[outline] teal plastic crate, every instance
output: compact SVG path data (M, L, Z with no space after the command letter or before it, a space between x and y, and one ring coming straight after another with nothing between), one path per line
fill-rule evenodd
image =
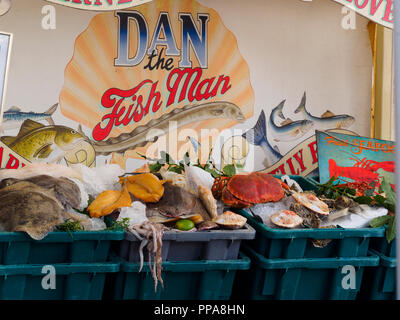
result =
M4 265L25 264L76 263L106 262L109 254L111 241L124 239L124 231L80 231L78 232L50 232L43 240L37 241L32 239L26 234L22 232L0 232L0 264Z
M159 283L156 293L154 289L154 282L147 262L139 274L140 263L133 263L123 262L121 265L121 272L115 277L110 277L110 282L113 283L113 298L116 300L228 300L231 295L233 284L237 270L248 270L250 266L250 259L244 255L240 255L240 259L234 260L209 260L195 261L173 262L167 261L163 262L162 276L164 283L164 290Z
M363 282L361 288L360 295L360 299L365 300L396 300L396 258L386 256L376 251L370 251L379 256L380 260L379 266L374 268L366 268Z
M389 244L385 236L384 238L380 238L372 239L370 248L388 257L395 258L396 256L396 239L394 239Z
M50 273L45 270L42 274L43 265L0 265L0 300L101 300L105 281L106 274L118 272L120 264L116 262L111 263L94 263L54 264L55 272L55 289L43 289L42 281L48 284L48 280L43 278Z
M364 268L368 266L376 266L379 262L379 256L374 256L359 258L330 258L308 259L267 259L260 255L250 248L243 246L245 252L251 259L251 268L249 272L238 274L238 278L235 285L233 298L237 299L266 300L352 300L356 299L362 281ZM355 289L343 289L342 284L343 279L348 273L342 273L342 268L348 265L355 267Z
M395 246L396 241L395 239L390 243L388 243L385 236L381 236L383 237L374 238L376 237L371 238L370 245L370 249L372 249L381 253L386 256L391 257L396 257L396 244ZM319 183L319 176L314 176L312 177L307 177L308 181L315 185L317 187Z
M256 236L254 240L246 242L249 246L265 257L270 259L274 258L283 259L306 258L350 257L362 257L366 256L370 247L370 238L384 238L385 228L370 228L348 229L339 228L325 229L288 229L272 228L260 222L250 214L243 210L236 211L247 218L249 223L256 231ZM297 181L304 190L315 190L316 186L310 179L298 176L289 176L293 179ZM331 239L331 242L323 248L317 248L312 244L311 239Z

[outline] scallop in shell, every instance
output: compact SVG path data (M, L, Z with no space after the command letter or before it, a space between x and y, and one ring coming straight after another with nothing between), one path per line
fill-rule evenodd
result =
M121 120L125 125L115 125L105 139L100 142L107 143L108 152L118 152L112 148L117 143L123 143L126 137L122 134L141 133L154 125L150 121L158 121L162 115L171 115L173 111L187 106L195 105L200 102L192 99L188 88L185 99L180 99L181 93L177 92L175 100L168 92L166 85L167 79L172 71L179 68L179 63L182 59L181 55L165 55L165 50L162 57L172 61L173 69L160 68L152 70L145 68L149 61L148 53L141 62L133 66L117 66L114 62L118 56L119 30L119 19L114 10L95 15L85 30L76 38L73 55L65 70L64 82L60 95L60 109L64 116L87 127L91 131L99 124L103 129L107 123L101 119L113 110L101 106L102 98L105 92L111 88L129 90L138 86L144 79L149 80L140 88L135 97L143 98L143 117L134 121L135 104L132 110L132 96L124 98L121 104ZM217 95L211 95L200 103L209 103L223 101L235 106L222 116L216 113L200 119L196 118L190 123L182 124L178 129L178 137L184 129L193 129L199 133L201 129L215 129L204 139L216 138L222 129L229 128L252 117L254 109L254 91L251 85L249 67L239 50L236 37L224 24L218 13L194 0L165 0L161 1L152 1L120 12L137 12L145 19L149 39L155 31L161 13L167 13L177 48L183 48L182 39L182 22L178 16L183 12L190 12L195 20L198 14L207 14L209 18L207 22L207 68L201 67L195 54L190 55L192 69L202 73L197 88L203 83L203 91L207 83L214 91L220 76L229 77L229 89L220 94L224 80L220 81ZM128 31L129 39L128 51L131 58L139 47L136 39L140 38L137 26L132 20ZM156 92L161 93L159 109L154 105L151 112L144 112L146 100L154 84ZM130 146L124 153L124 158L138 158L137 152L144 154L150 145L138 145ZM177 150L190 149L190 141L178 141ZM171 134L167 133L165 141L169 141ZM178 158L177 154L170 152L172 157ZM157 53L162 52L159 45ZM174 102L169 105L169 98ZM158 146L159 141L153 143Z
M309 209L319 214L324 215L329 215L329 209L328 205L324 202L317 198L317 196L311 193L304 192L302 193L294 193L293 196L296 200L296 201L304 206Z
M246 223L247 219L242 216L230 211L227 211L214 220L217 224L225 228L230 229L239 229L243 227Z
M289 210L283 210L278 212L271 215L270 218L271 222L276 225L280 227L287 228L294 228L302 224L303 223L303 219L294 212Z

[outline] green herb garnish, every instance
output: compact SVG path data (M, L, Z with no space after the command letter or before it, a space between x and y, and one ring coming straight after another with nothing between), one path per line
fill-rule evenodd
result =
M124 218L120 221L113 221L109 227L105 230L125 230L129 228L129 224L130 220L129 218Z
M84 230L83 226L81 226L80 222L75 220L69 219L68 218L65 222L56 226L56 230L65 232L80 231Z

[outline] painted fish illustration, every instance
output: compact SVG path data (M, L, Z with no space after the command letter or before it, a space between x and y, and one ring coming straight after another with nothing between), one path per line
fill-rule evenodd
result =
M154 142L160 135L160 131L168 134L170 121L175 121L177 128L184 126L190 123L211 119L220 118L233 119L239 122L243 122L245 118L239 107L232 103L220 101L195 105L187 105L162 116L160 118L151 120L145 125L137 127L129 133L124 133L117 137L109 139L105 141L92 143L97 155L107 155L113 152L117 152L121 153L130 149L137 147L142 147L150 142Z
M95 152L87 137L76 131L68 127L55 125L53 126L46 126L29 119L24 121L17 136L16 137L8 136L1 137L0 140L7 145L14 151L29 161L33 161L60 162L64 157L68 164L73 163L82 163L88 166L93 166L95 159Z
M50 107L47 111L43 113L27 112L23 112L17 107L13 107L3 113L3 119L1 127L2 130L7 130L17 128L26 120L28 119L36 121L46 120L50 125L54 125L54 122L51 117L57 109L58 103Z
M193 147L196 154L198 154L198 151L201 147L201 145L199 141L194 138L190 136L187 137L187 138L191 143Z
M266 120L264 111L261 111L260 115L256 124L253 128L249 130L242 135L249 143L254 145L259 146L263 149L266 157L266 166L268 167L279 161L282 157L276 145L274 148L269 144L267 137L266 126Z
M316 128L321 130L322 129L332 129L336 128L340 129L349 127L355 122L355 118L349 115L335 115L329 111L325 112L321 117L316 117L311 115L306 109L306 95L305 91L303 97L299 106L295 111L295 113L302 113L305 119L313 121Z
M289 119L285 119L285 118L282 112L283 107L285 103L284 99L278 106L273 109L270 115L269 122L269 129L274 137L274 141L293 141L298 139L305 135L313 126L313 121L309 120L305 120L293 121ZM279 126L275 125L275 121L276 115L283 119L286 120Z

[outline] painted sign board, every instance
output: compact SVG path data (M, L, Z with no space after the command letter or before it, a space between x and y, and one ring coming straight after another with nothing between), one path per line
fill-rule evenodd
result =
M212 149L216 164L242 162L246 171L254 170L306 175L316 168L315 130L349 130L363 135L370 131L370 114L371 88L370 73L372 62L367 28L368 19L358 17L356 30L344 30L340 22L341 8L331 1L315 1L305 5L301 1L253 0L242 10L242 0L154 0L128 9L107 11L77 10L64 6L56 6L54 12L40 15L40 8L49 2L41 0L19 0L0 20L0 28L12 31L19 47L13 54L8 92L4 110L15 119L5 118L1 142L27 161L61 162L69 165L78 163L93 166L114 161L130 171L144 164L138 153L154 158L163 150L180 160L187 151L204 162ZM43 29L41 21L54 19L54 29ZM31 18L21 22L17 15L21 10ZM323 30L309 37L310 22L313 30ZM309 13L320 17L309 22Z
M332 177L336 177L338 182L344 183L349 182L355 182L379 185L382 178L385 178L393 187L395 183L395 147L394 142L344 134L342 133L317 131L316 135L317 137L319 172L321 183L325 183Z

